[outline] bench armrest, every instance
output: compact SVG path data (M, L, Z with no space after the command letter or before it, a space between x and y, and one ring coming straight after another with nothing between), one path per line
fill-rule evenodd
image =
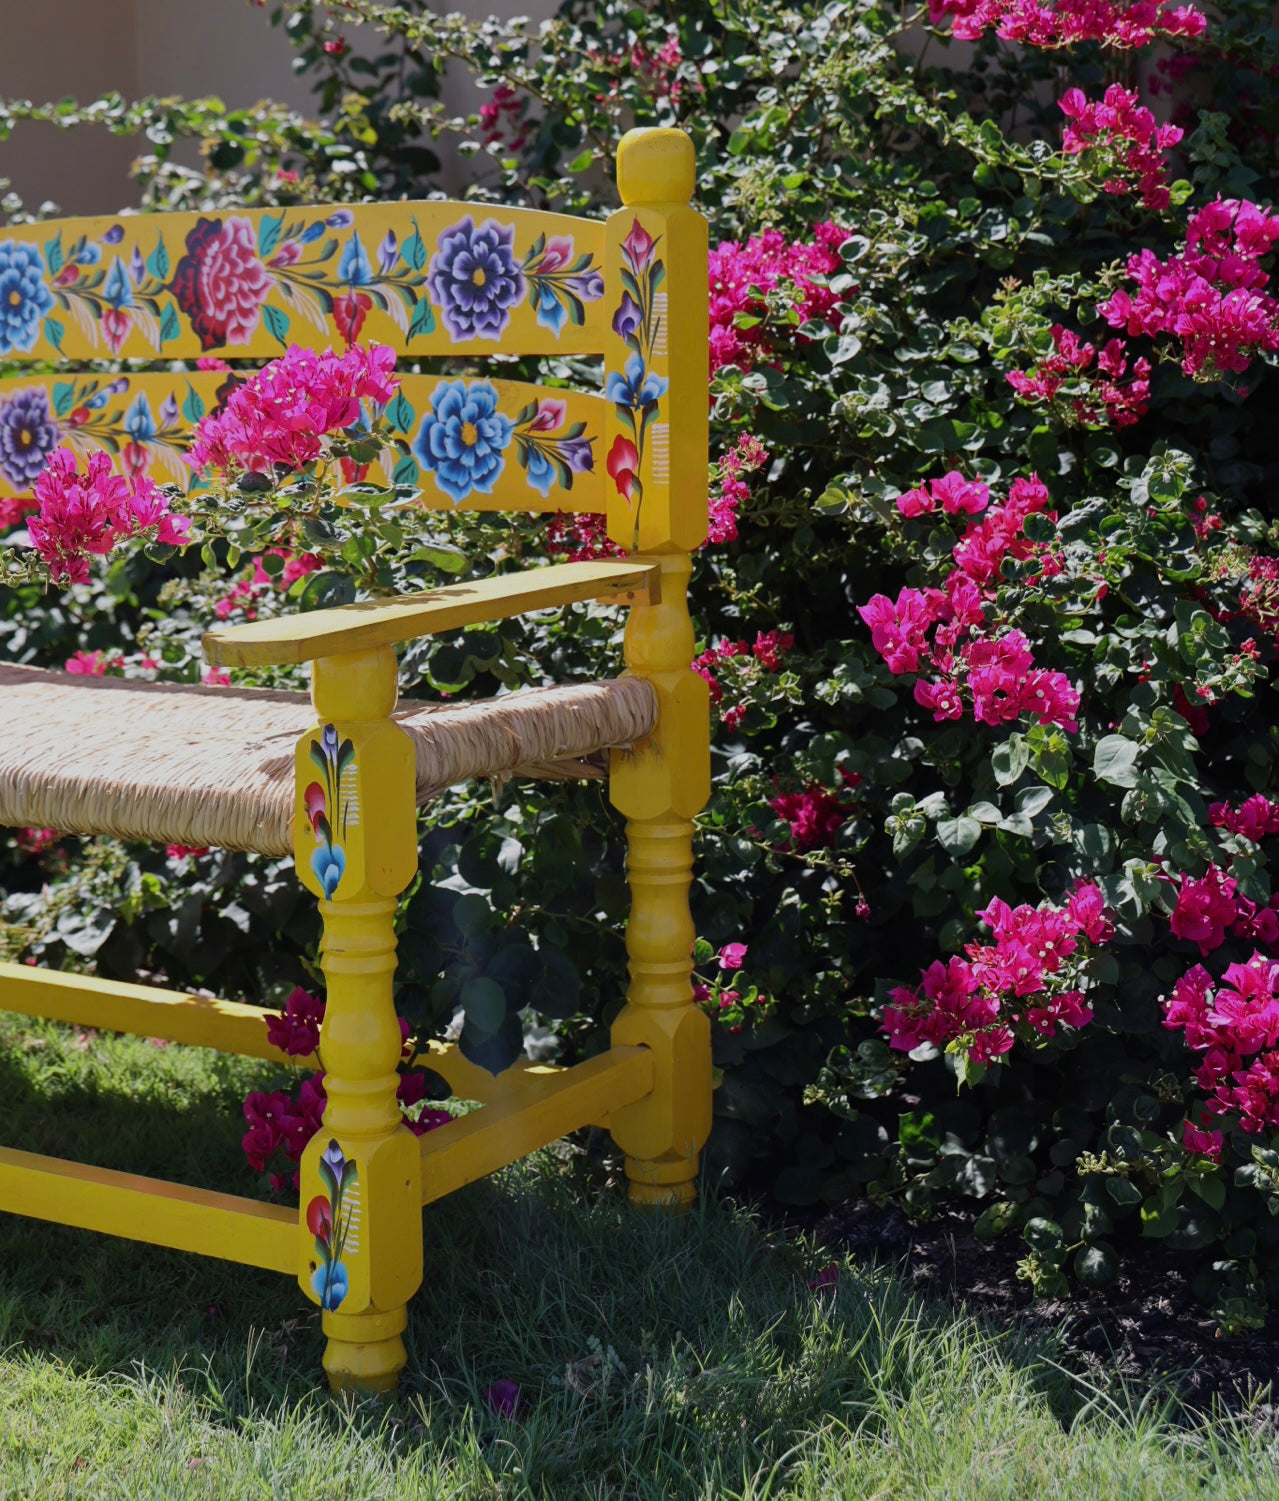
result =
M660 566L649 558L556 564L423 591L417 594L364 602L253 622L204 634L201 641L208 662L227 667L284 665L372 649L458 628L504 619L528 611L594 599L637 596L650 603L660 599Z

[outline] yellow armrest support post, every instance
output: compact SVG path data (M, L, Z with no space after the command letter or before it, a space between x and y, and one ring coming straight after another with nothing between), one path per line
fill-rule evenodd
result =
M655 562L644 559L557 564L423 591L413 595L317 610L304 614L258 621L205 634L202 647L209 662L226 667L284 665L366 651L425 636L575 602L631 594L650 602L657 598L659 570Z

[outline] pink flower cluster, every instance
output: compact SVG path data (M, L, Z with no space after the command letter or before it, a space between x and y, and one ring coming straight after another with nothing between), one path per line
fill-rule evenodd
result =
M929 20L935 26L948 16L952 19L952 35L959 40L976 41L993 27L999 38L1045 48L1057 48L1084 41L1097 41L1113 47L1127 49L1144 47L1157 37L1199 37L1208 29L1205 15L1190 5L1175 5L1172 0L929 0Z
M1098 310L1112 327L1126 330L1129 335L1172 336L1180 342L1181 366L1187 375L1215 378L1226 372L1243 372L1258 352L1279 350L1279 301L1263 290L1271 278L1258 265L1279 239L1279 217L1246 200L1217 200L1201 209L1189 219L1184 251L1163 262L1148 249L1129 259L1126 272L1137 283L1134 291L1119 289Z
M150 533L160 543L183 546L189 539L189 518L171 514L166 497L144 476L138 475L132 487L124 477L113 473L109 457L101 450L89 456L85 473L80 473L74 452L62 446L54 451L35 482L34 493L40 512L28 521L28 531L37 554L48 564L50 577L55 582L85 583L89 578L88 557L108 555L123 539Z
M491 98L479 107L482 142L486 145L497 144L511 151L517 151L527 144L532 132L530 123L523 118L523 104L517 91L504 82L494 88Z
M1279 893L1271 897L1269 904L1262 906L1237 893L1237 881L1213 863L1202 877L1194 878L1182 873L1175 906L1170 919L1171 930L1176 937L1197 943L1202 956L1221 946L1228 934L1274 947L1279 946ZM1252 808L1246 818L1247 827L1257 827L1258 810Z
M243 611L248 620L257 618L253 601L264 593L273 590L286 591L297 579L321 568L323 559L317 554L291 552L284 548L271 548L268 553L285 559L283 569L278 575L267 574L260 558L253 559L252 568L233 584L230 593L215 602L214 610L218 619L225 620L237 611Z
M1048 548L1032 543L1022 535L1026 517L1037 510L1047 513L1048 492L1036 476L1014 481L1006 504L994 508L967 530L952 552L956 565L941 588L902 588L895 602L878 594L857 610L871 630L872 642L893 673L930 671L937 675L915 682L915 701L932 711L936 721L962 718L967 693L977 721L997 726L1029 713L1041 723L1075 729L1080 696L1063 673L1037 668L1026 637L1016 629L996 636L985 615L1005 556L1039 559L1041 577L1060 572L1060 558ZM931 486L930 500L940 487L960 477L952 473ZM913 508L924 488L901 497ZM969 502L975 504L986 487L976 486Z
M1113 83L1100 102L1088 100L1080 88L1069 88L1058 105L1073 123L1064 130L1063 149L1067 154L1081 154L1098 146L1115 152L1139 191L1143 205L1156 210L1168 209L1170 202L1165 153L1181 141L1184 132L1177 125L1158 125L1151 111L1140 104L1138 92ZM1120 176L1105 180L1104 192L1120 195L1130 192L1133 183Z
M777 330L764 318L767 310L757 293L770 294L784 281L794 287L794 307L802 321L826 318L840 299L824 282L842 267L839 248L848 236L846 231L827 221L814 226L812 242L789 241L779 230L768 230L745 243L723 242L710 251L710 348L712 373L729 364L745 370L774 355ZM739 313L762 320L747 329L735 325Z
M794 646L794 638L791 634L775 631L758 632L753 647L745 641L725 641L702 652L692 662L692 668L708 683L712 703L717 706L723 702L724 688L714 670L716 664L738 658L752 658L767 672L779 671L782 664L782 656ZM723 723L730 729L736 729L745 713L745 705L738 704L726 709L722 714Z
M1163 1001L1166 1028L1183 1031L1187 1046L1204 1057L1194 1074L1198 1084L1209 1096L1203 1124L1215 1117L1237 1116L1243 1132L1257 1134L1279 1124L1279 991L1279 963L1256 952L1246 963L1229 965L1219 983L1200 964L1193 967L1176 984L1170 996ZM1183 1140L1190 1150L1203 1149L1194 1146L1183 1132Z
M930 481L899 496L895 504L901 514L912 519L935 512L939 505L944 514L980 514L988 508L990 489L979 481L968 481L957 471L951 471L939 479Z
M394 350L377 344L364 348L355 344L340 356L331 350L318 353L290 345L285 355L264 367L230 394L223 409L204 418L196 428L188 459L194 468L261 471L274 464L296 470L318 459L324 451L324 438L360 422L362 400L385 406L398 388Z
M284 1090L249 1093L243 1108L250 1127L241 1144L249 1165L257 1171L267 1171L282 1157L293 1164L299 1163L305 1147L321 1126L327 1099L322 1071L304 1079L295 1097ZM268 1041L292 1057L308 1058L318 1050L326 1003L298 987L288 997L282 1012L266 1018ZM401 1072L396 1096L403 1112L423 1104L427 1079L424 1072ZM418 1136L453 1119L447 1111L423 1107L414 1118L406 1115L405 1124ZM272 1170L269 1179L273 1191L280 1192L291 1182L296 1189L299 1174ZM401 1017L400 1033L407 1045L408 1023Z
M1127 342L1117 336L1107 341L1100 351L1060 324L1051 326L1054 351L1028 372L1010 371L1006 379L1023 399L1032 402L1054 402L1067 382L1066 409L1077 425L1096 428L1108 424L1120 429L1132 425L1148 410L1150 363L1145 357L1136 359L1129 374Z
M989 1063L1012 1049L1018 1025L1052 1038L1061 1023L1079 1029L1093 1019L1080 990L1062 987L1068 976L1062 967L1080 948L1081 941L1100 945L1114 936L1099 886L1081 881L1062 909L1043 902L1037 909L1026 904L1013 909L997 897L978 916L992 932L993 944L967 944L964 956L934 962L922 972L918 987L899 987L892 992L881 1026L893 1048L907 1052L926 1042L945 1049L956 1043L974 1062Z
M791 849L801 853L832 845L838 832L849 816L850 805L836 793L815 780L805 785L799 792L775 795L767 804L778 817L790 825ZM854 791L861 781L860 774L846 772L841 766L840 775L845 788Z
M738 534L737 517L741 504L749 495L749 487L742 475L757 472L770 457L762 443L752 435L743 434L717 464L709 498L709 521L708 542L715 543L735 540Z
M1225 828L1256 843L1263 838L1279 833L1279 804L1258 793L1248 797L1236 810L1223 800L1209 805L1209 819L1212 826Z
M26 516L37 508L37 503L29 497L0 498L0 534L7 533L22 523Z

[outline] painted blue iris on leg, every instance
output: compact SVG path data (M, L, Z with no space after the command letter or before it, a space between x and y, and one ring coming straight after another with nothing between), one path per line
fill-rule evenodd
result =
M472 493L491 494L505 463L504 451L511 442L514 423L497 409L498 393L488 381L468 382L459 380L440 382L431 398L431 409L425 414L411 448L422 470L433 472L438 487L458 505Z
M31 352L40 334L40 320L53 307L54 298L45 283L43 262L36 248L18 241L8 240L0 244L0 355L15 350Z
M624 375L614 372L607 374L605 392L607 400L619 406L637 409L656 403L669 388L669 381L653 372L647 371L643 360L639 354L632 353L627 359Z

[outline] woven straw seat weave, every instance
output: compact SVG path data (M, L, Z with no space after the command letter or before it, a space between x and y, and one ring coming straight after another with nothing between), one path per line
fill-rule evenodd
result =
M292 853L295 742L316 720L307 693L175 685L111 678L82 678L0 663L0 825L54 828L62 833L99 834L154 843L213 846L278 855ZM603 750L628 744L648 733L657 721L656 695L648 681L631 678L527 690L492 699L453 704L402 703L394 717L415 742L418 806L449 785L473 778L525 775L562 779L604 776Z

